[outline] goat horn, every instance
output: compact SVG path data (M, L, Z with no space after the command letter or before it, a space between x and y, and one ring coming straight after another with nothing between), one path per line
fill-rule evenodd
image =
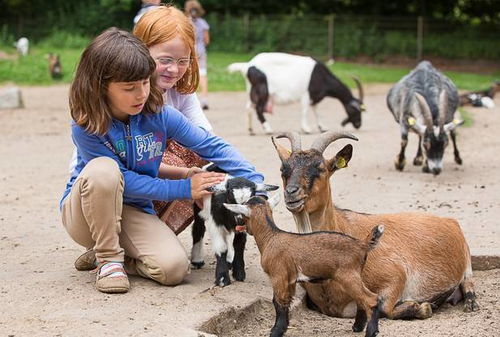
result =
M415 96L417 99L419 103L424 119L425 122L428 129L431 130L433 129L433 121L431 112L429 106L426 101L424 97L419 93L415 91Z
M439 128L443 128L445 122L448 97L446 90L442 90L439 96L439 106L438 104L439 112Z
M333 142L339 139L343 138L347 138L352 139L357 141L359 139L350 133L344 132L328 131L319 136L313 143L311 147L311 149L315 149L321 153L323 153L326 148Z
M295 132L285 132L277 135L276 138L287 138L290 140L291 144L291 148L292 152L300 151L302 150L301 145L301 139L299 134Z
M355 82L357 86L359 93L359 99L362 103L364 99L364 93L363 88L360 81L358 77L352 76L351 76L352 78Z

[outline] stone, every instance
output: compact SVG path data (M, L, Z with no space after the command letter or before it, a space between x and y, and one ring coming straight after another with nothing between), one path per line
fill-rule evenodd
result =
M0 89L0 109L6 109L23 108L24 106L22 98L21 90L17 87L6 87L8 88L4 88Z

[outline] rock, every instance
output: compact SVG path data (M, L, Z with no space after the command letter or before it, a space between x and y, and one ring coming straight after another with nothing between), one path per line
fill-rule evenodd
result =
M0 109L4 109L23 108L24 106L22 98L21 91L18 87L6 87L8 88L4 88L0 89Z

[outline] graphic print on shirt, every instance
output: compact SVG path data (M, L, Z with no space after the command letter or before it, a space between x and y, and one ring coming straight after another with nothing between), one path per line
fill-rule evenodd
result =
M139 135L135 136L136 144L136 150L137 156L136 161L139 162L145 160L152 160L156 157L163 155L162 140L158 135L154 136L152 132L143 135Z
M121 139L122 140L118 140L114 145L117 152L120 158L125 158L126 156L126 145L125 140Z

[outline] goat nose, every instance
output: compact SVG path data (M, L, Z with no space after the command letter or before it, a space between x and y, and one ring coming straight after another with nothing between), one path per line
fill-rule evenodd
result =
M286 190L287 194L294 194L298 192L299 188L297 185L290 185L288 186L287 186L285 190Z

